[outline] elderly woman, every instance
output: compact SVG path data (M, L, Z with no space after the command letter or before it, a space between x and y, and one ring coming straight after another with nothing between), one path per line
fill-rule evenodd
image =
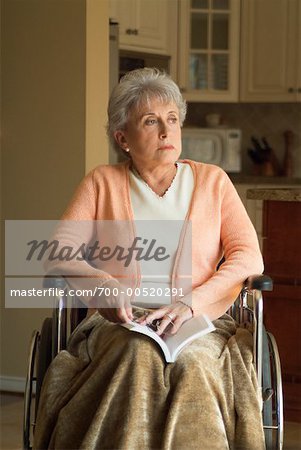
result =
M90 223L97 221L97 234L104 236L102 224L107 224L110 245L120 237L126 249L139 236L147 243L157 222L165 232L169 258L152 264L158 271L149 270L144 258L133 258L126 264L93 258L93 265L83 261L69 264L67 273L71 285L78 287L88 280L92 284L108 288L105 298L85 297L85 303L98 309L81 323L70 338L67 351L61 352L52 363L44 381L35 434L35 447L61 449L180 449L265 448L255 373L252 363L252 339L247 330L239 328L226 312L237 296L246 277L263 271L262 260L255 232L235 190L227 175L218 167L181 159L181 129L186 113L186 105L176 84L165 74L155 69L144 68L127 73L113 91L108 106L108 136L128 157L127 162L112 166L98 166L83 180L63 217L63 221ZM144 336L130 332L114 323L131 321L138 306L148 308L148 313L142 313L141 323L151 323L156 319L160 320L158 335L168 331L174 334L193 316L206 315L214 321L215 331L194 341L181 352L175 363L167 365L158 346ZM138 294L151 286L169 287L172 295L152 297ZM96 231L78 233L86 240ZM62 262L52 262L51 269L62 268ZM70 243L74 237L69 242L66 231L60 234ZM127 299L124 292L132 293Z

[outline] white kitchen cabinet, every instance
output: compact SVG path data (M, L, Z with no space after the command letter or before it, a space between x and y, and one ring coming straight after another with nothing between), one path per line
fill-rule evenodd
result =
M119 25L119 43L120 49L159 54L170 55L176 53L177 31L177 19L178 7L177 0L109 0L109 10L110 18L118 21Z
M179 50L178 65L179 83L185 97L189 101L238 101L239 71L239 44L240 22L240 0L180 0L179 5Z
M248 102L292 102L301 101L301 0L242 0L241 45L240 100Z

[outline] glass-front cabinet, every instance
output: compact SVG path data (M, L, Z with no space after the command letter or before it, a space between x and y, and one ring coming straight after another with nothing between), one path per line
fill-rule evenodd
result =
M179 84L187 101L238 101L239 89L239 54L240 12L240 0L180 0L179 29L179 50L180 54L178 71L179 77Z

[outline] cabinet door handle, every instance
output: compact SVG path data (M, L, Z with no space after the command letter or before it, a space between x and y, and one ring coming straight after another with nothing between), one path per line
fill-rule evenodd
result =
M301 87L298 88L298 93L301 93Z
M294 93L297 92L297 89L292 88L294 87L289 87L291 88L288 88L288 92L290 93Z
M126 34L131 35L138 35L139 31L138 33L138 29L126 29Z

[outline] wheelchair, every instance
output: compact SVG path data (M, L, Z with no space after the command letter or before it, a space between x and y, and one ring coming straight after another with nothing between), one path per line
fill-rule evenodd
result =
M266 331L263 322L263 291L271 291L273 287L272 279L266 275L250 276L245 282L244 286L238 298L228 312L240 325L249 327L253 334L253 359L257 374L258 384L262 401L262 414L266 445L267 450L274 449L281 450L283 445L283 397L280 360L276 342L272 334ZM85 317L87 310L83 303L77 298L68 298L66 280L61 277L46 277L43 282L45 287L57 288L64 291L64 296L54 298L53 316L45 319L42 325L41 331L34 330L30 343L24 403L23 438L23 450L31 450L42 384L48 367L57 354L67 346L68 337ZM70 309L70 314L66 312Z

